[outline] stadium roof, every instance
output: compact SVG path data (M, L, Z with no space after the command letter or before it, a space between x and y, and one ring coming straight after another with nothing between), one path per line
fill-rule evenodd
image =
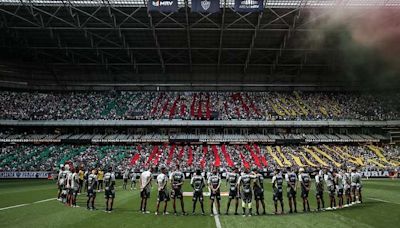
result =
M178 0L179 9L178 13L169 13L147 12L145 0L0 0L0 46L2 62L10 60L16 67L4 69L0 68L0 80L14 80L24 74L32 76L32 69L39 68L36 80L77 81L83 80L114 81L146 81L143 77L131 77L132 75L151 74L165 75L182 73L191 74L202 74L202 80L218 81L221 74L263 75L263 81L266 75L320 75L334 72L334 47L315 48L305 43L306 34L316 29L310 25L325 15L323 10L312 14L308 13L312 8L349 7L400 7L400 0L271 0L264 0L265 11L258 13L237 13L233 9L234 0L221 1L221 12L214 14L190 13L191 0ZM83 78L77 72L105 72L104 76L97 74L91 78ZM243 77L237 81L253 83L261 80ZM159 78L155 80L164 82L170 80L180 82L179 78ZM118 75L130 74L128 79ZM108 77L110 72L114 74L112 78ZM76 72L66 75L70 71ZM6 71L12 71L9 75Z

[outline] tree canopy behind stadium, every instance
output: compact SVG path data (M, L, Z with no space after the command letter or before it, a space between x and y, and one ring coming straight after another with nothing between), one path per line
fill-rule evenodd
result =
M7 86L19 86L80 84L95 85L99 83L115 85L119 83L132 83L132 85L161 84L191 85L195 84L259 86L295 84L310 85L338 85L357 86L370 85L374 87L395 86L399 84L397 63L398 55L390 56L385 53L397 47L383 49L357 41L356 26L363 26L357 21L367 16L374 22L395 23L396 16L392 12L400 8L400 0L356 0L342 1L326 0L322 1L310 0L264 0L264 11L252 13L239 13L234 10L234 0L220 0L220 13L191 13L191 0L178 0L178 13L148 12L146 0L130 0L79 1L71 0L0 0L0 84ZM338 11L345 11L350 13L342 15L346 22L333 20ZM383 31L376 31L396 37ZM369 33L362 33L367 38Z

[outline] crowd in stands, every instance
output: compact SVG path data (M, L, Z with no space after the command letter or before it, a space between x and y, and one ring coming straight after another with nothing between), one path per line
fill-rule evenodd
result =
M138 92L128 91L90 92L20 92L0 91L0 119L25 120L105 119L117 120L128 119L144 120L153 119L214 120L328 120L350 120L354 119L363 120L391 120L400 119L400 93L392 94L333 93L327 92L196 92Z
M345 146L322 144L323 145L276 146L252 144L215 144L211 145L169 144L150 144L144 143L131 145L74 145L62 144L38 145L24 144L2 145L0 156L0 171L55 171L60 164L70 161L77 165L82 164L86 167L113 167L118 171L122 171L127 168L139 172L150 166L157 166L164 165L168 167L172 167L178 164L186 171L192 171L199 167L209 171L217 165L223 171L235 166L244 167L250 167L257 166L260 170L271 171L278 167L283 168L288 166L298 168L339 167L362 167L372 169L400 167L400 146L390 145L377 146L371 145Z

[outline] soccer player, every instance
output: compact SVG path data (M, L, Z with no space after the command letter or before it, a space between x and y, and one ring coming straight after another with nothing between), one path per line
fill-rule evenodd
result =
M213 210L213 206L215 201L217 208L217 215L220 214L220 199L221 201L220 191L221 179L219 175L218 176L218 172L217 168L214 168L212 174L208 179L208 185L210 189L210 207L211 207L210 211L210 215L212 216L214 215Z
M112 167L110 167L109 166L107 174L106 172L104 176L105 194L106 204L106 208L105 212L110 213L112 212L113 208L113 204L115 196L115 175L113 172Z
M186 215L186 213L184 209L184 204L182 188L183 183L185 178L183 173L179 170L180 168L178 164L177 163L175 171L171 173L170 178L172 188L171 193L171 198L173 199L173 203L174 215L177 215L176 206L176 199L180 199L181 205L182 215Z
M240 195L242 199L242 203L243 217L247 216L246 215L246 206L248 207L249 211L248 216L252 216L252 204L251 206L252 198L252 184L254 177L255 176L250 174L249 168L245 168L245 169L244 173L240 176L238 181L239 191Z
M84 191L87 192L88 188L88 178L91 173L90 173L89 169L86 169L85 173L84 174L84 186L85 184L84 189Z
M152 178L153 167L150 167L150 169L146 171L142 172L139 182L140 184L140 189L141 201L140 210L143 214L147 213L146 214L150 213L150 212L146 210L147 206L147 201L149 197L150 199L150 193Z
M126 168L123 174L123 189L125 190L127 189L127 185L129 176L129 170L130 169Z
M136 173L133 171L131 174L131 187L130 185L131 190L136 189Z
M98 185L97 178L97 170L93 168L90 175L88 175L87 186L88 186L87 191L88 200L87 201L87 209L90 210L96 210L96 208L94 207L96 195L97 183Z
M284 214L283 194L283 179L282 172L279 170L281 169L276 169L274 173L274 175L272 179L273 197L274 204L275 210L275 214L278 214L278 208L277 210L278 204L277 202L279 201L281 206L281 214Z
M72 204L72 196L73 192L72 187L72 176L74 172L74 168L72 166L68 165L66 165L66 172L67 172L66 176L66 180L65 187L67 196L66 199L66 204L67 206L71 206Z
M325 177L324 175L326 185L329 192L330 203L330 207L327 208L327 210L336 209L335 189L335 184L334 177L333 173L337 171L329 170L331 171L326 172Z
M201 174L201 170L199 169L197 169L195 174L192 178L190 183L193 189L193 205L192 214L196 213L195 212L196 206L197 201L199 201L201 206L202 214L203 215L205 214L204 210L203 197L203 189L206 183L205 179L204 178Z
M299 171L299 180L301 187L301 196L303 200L303 212L307 212L306 211L310 212L310 208L308 198L309 193L311 184L311 179L308 173L305 173L303 168L300 168ZM307 206L307 210L306 208Z
M78 193L80 189L80 181L79 172L82 170L76 169L72 176L71 189L72 187L72 207L80 207L76 205L76 201Z
M253 175L255 175L255 179L253 188L254 192L254 198L256 202L256 214L259 215L260 215L259 210L260 203L261 203L263 210L263 215L266 215L265 204L264 200L264 196L263 175L258 172L258 168L254 166L253 171Z
M343 177L344 193L346 197L346 205L345 203L344 207L348 207L351 203L352 202L351 187L351 177L349 172L347 171L348 172L344 173Z
M289 213L293 213L293 206L294 208L294 212L297 213L296 193L297 191L297 176L295 172L289 167L287 168L287 172L285 176L285 179L287 183L287 194L289 206L290 210Z
M84 181L84 177L85 171L84 173L83 168L82 166L79 170L79 195L82 191Z
M64 169L64 165L62 164L60 165L60 169L57 179L58 194L57 199L59 201L63 201L63 194L62 194L64 187L65 178Z
M239 198L238 186L239 172L238 167L235 167L233 171L233 172L227 174L226 181L227 186L229 183L229 197L227 205L227 209L225 214L228 215L230 206L232 200L235 200L235 215L239 215L238 214L237 210L238 212Z
M103 172L101 168L99 168L97 175L98 180L98 184L97 189L98 191L102 191L103 189L103 185L104 171Z
M169 196L167 188L168 179L167 174L166 168L165 166L161 166L161 172L157 177L158 194L157 201L157 208L155 214L156 215L160 214L159 213L159 207L161 202L164 202L164 209L163 214L166 215L168 214L167 209L167 204L169 200Z
M338 207L341 208L343 207L343 201L344 203L343 194L344 187L343 182L343 175L344 175L342 171L338 172L334 172L334 181L336 185L338 201Z
M352 199L353 200L352 204L356 203L360 203L361 197L360 198L361 192L361 174L356 171L356 168L352 168L351 177L350 175L351 181L351 183Z
M323 195L324 189L323 171L321 170L320 170L315 177L316 192L317 206L317 211L324 210L325 207ZM321 207L321 203L322 205L322 210Z

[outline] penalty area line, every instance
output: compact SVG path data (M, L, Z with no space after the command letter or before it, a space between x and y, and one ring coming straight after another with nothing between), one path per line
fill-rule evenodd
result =
M387 203L391 204L395 204L400 205L400 203L394 202L389 201L377 198L375 198L367 197L367 199L374 200L375 201Z
M1 208L0 207L0 211L11 209L21 207L30 205L35 204L46 202L51 201L57 199L55 198L48 198L50 199L46 199L38 201L32 203L22 204L12 206Z
M214 218L216 226L216 228L221 228L221 225L218 212L216 208L217 206L215 202L214 203L213 211L214 215Z

